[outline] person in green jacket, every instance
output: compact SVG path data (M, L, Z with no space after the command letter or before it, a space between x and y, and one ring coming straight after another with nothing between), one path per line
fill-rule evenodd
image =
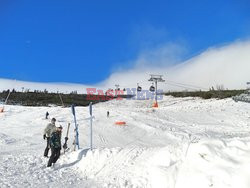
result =
M47 167L51 167L53 163L57 163L56 162L60 156L61 146L61 138L62 130L62 126L58 127L57 127L55 131L51 134L50 142L51 154L50 159L49 159Z

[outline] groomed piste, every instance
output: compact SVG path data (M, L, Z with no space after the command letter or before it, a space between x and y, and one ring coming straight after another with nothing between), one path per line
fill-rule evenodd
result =
M69 151L62 155L54 167L50 168L45 167L48 159L43 158L43 152L46 144L42 137L44 128L49 121L44 118L47 111L58 120L55 124L63 126L63 139L66 133L68 123L73 123L71 109L58 107L29 107L5 105L4 112L0 114L1 123L0 136L0 187L144 187L185 188L189 187L196 188L230 188L250 188L250 182L250 107L249 103L236 102L231 99L218 100L214 99L205 100L198 98L175 98L168 96L158 102L158 108L152 108L152 101L122 100L114 100L93 105L93 150L89 151L89 114L88 107L76 107L77 120L79 127L80 150L74 151ZM73 149L74 126L70 126L68 145ZM117 121L125 121L127 126L116 126ZM109 117L105 114L110 111Z

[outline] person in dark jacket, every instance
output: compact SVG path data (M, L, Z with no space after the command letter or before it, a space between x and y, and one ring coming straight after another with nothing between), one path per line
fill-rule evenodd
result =
M50 141L51 153L50 159L49 159L47 167L51 167L53 163L57 163L56 162L60 156L61 144L61 140L62 126L58 127L56 129L51 135Z
M45 119L48 119L49 114L50 113L46 112L46 116Z

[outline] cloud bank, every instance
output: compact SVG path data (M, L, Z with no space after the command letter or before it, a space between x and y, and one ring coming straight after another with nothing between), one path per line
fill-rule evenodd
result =
M156 52L152 53L155 54L148 59L148 54L141 55L135 63L135 65L133 69L113 73L105 82L101 83L108 86L118 83L123 87L135 87L138 82L147 89L150 84L147 80L149 79L149 74L162 74L166 82L159 85L163 90L182 90L186 89L190 90L199 89L208 89L212 87L216 88L218 85L222 86L226 89L246 89L246 82L250 81L250 41L236 41L236 42L226 45L218 47L213 47L208 49L199 55L188 60L175 65L171 62L178 60L178 53L183 50L175 45L174 49L172 46L162 49L168 53ZM170 57L168 51L173 52Z
M77 91L79 93L85 93L86 89L84 88L93 87L91 86L79 84L65 83L48 83L30 82L22 81L6 79L0 79L0 91L6 90L10 89L10 90L14 89L18 91L24 91L28 90L31 91L37 90L44 91L45 89L50 92L56 92L69 93L73 91Z
M158 84L160 88L166 91L171 90L182 90L186 89L191 90L200 89L205 90L218 85L223 85L224 88L233 89L246 89L246 82L250 81L250 40L246 41L237 41L230 44L218 47L213 47L208 49L199 55L181 63L181 54L185 53L185 47L169 43L151 51L147 50L140 54L133 64L134 64L133 68L115 71L107 80L92 86L78 84L62 83L35 83L9 80L5 79L0 79L0 90L16 88L20 92L23 88L33 90L42 90L46 89L54 92L58 91L68 93L75 90L79 93L84 93L87 87L96 87L103 89L114 88L114 84L119 84L121 89L126 88L136 87L138 82L145 90L152 84L147 80L150 78L149 74L162 74L166 82Z

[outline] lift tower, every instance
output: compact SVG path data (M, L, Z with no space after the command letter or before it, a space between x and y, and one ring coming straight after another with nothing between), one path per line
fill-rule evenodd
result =
M153 106L154 107L158 107L157 96L157 83L160 82L164 82L166 81L162 79L163 75L155 75L151 74L150 76L152 77L147 81L154 82L155 84L155 88L156 86L155 91L155 102Z

